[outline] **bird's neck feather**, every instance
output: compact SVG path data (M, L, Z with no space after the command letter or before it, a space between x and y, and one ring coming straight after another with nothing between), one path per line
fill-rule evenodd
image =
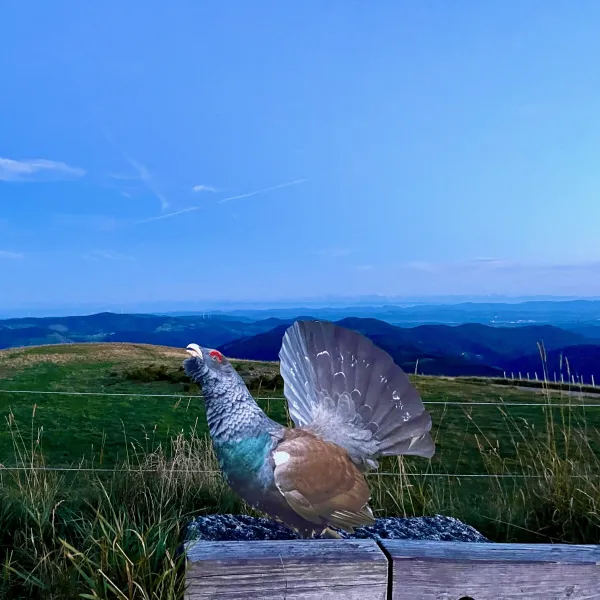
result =
M253 398L243 382L233 381L229 386L206 386L204 392L209 430L214 443L226 443L270 432L276 424L268 418Z

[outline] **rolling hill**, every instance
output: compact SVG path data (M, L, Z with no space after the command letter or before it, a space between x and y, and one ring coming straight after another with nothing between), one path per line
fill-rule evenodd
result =
M452 356L429 351L423 347L413 345L405 334L407 330L373 319L353 319L339 321L340 325L357 330L371 339L390 354L397 364L407 371L414 371L417 360L419 361L419 374L432 374L457 375L466 374L486 376L497 376L502 374L500 370L485 364L470 361L460 356ZM232 342L219 347L220 351L229 357L266 361L274 361L279 359L278 355L283 336L288 326L287 324L248 338Z
M375 318L347 317L337 321L342 326L359 331L385 350L407 371L414 371L418 360L418 372L422 374L456 376L502 376L504 372L543 372L537 344L542 341L553 362L559 362L560 351L567 349L573 372L589 378L594 373L600 344L592 337L596 330L595 326L581 326L577 332L549 325L534 325L514 327L501 327L472 323L457 325L431 324L403 327ZM145 344L183 348L191 342L219 349L229 357L267 361L277 360L283 334L294 319L271 317L258 321L251 321L243 315L237 321L229 315L166 315L99 313L87 316L8 319L0 322L0 348L41 345L107 342ZM298 319L309 319L315 317L305 316Z
M425 325L409 328L398 327L376 319L366 319L351 317L336 322L341 325L360 332L389 353L399 365L408 371L414 371L418 359L418 372L422 374L456 376L460 375L501 376L508 367L514 368L522 357L529 365L534 363L533 355L537 353L537 370L541 372L541 360L536 343L543 341L546 351L557 351L567 347L572 349L583 345L586 349L579 355L591 352L596 346L590 345L588 339L579 334L548 325L507 328L492 327L478 324L466 324L457 326L439 325ZM288 325L284 324L254 336L227 343L218 349L230 357L258 360L277 360L283 336Z
M184 347L191 341L197 340L204 345L215 347L245 336L250 336L270 329L281 321L270 319L263 321L237 321L227 317L211 316L207 318L201 315L187 316L168 316L145 314L131 314L99 313L94 315L82 316L8 319L0 321L0 349L15 347L62 343L99 342L125 342L180 347Z
M600 340L600 325L588 324L574 324L568 326L567 329L574 332L579 334L589 339L594 340Z

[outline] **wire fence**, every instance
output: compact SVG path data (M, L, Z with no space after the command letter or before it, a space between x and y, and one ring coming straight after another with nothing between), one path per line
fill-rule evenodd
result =
M553 372L553 378L549 379L549 373L542 373L542 378L539 378L537 372L533 373L534 377L532 378L529 372L524 373L520 372L515 373L511 372L509 377L506 371L503 374L503 379L516 383L522 381L529 382L563 384L570 384L583 386L600 387L596 385L595 377L592 373L590 377L590 383L585 382L583 375L567 373L565 379L565 373L561 372Z
M115 392L105 392L45 390L22 390L0 389L0 394L26 394L74 396L128 397L135 398L157 398L186 399L203 399L202 395L178 394L163 394L141 393ZM495 401L486 402L456 401L447 400L431 401L424 400L422 404L429 405L483 406L522 407L531 407L582 408L600 408L600 403L587 403L581 402L577 403L553 402L517 402ZM263 396L253 398L258 401L268 401L272 400L283 401L288 400L283 396Z
M36 466L32 465L6 466L0 464L0 472L31 471L39 472L112 473L154 473L165 472L177 474L201 474L218 476L222 473L217 470L173 469L166 468L162 469L110 468L88 467ZM0 394L84 396L145 398L192 399L202 399L202 395L178 394L165 394L93 391L44 390L10 389L0 389ZM404 477L425 478L438 477L452 479L545 479L548 475L540 474L498 473L468 473L404 472L374 471L366 475L370 477ZM480 402L441 400L437 401L423 401L424 405L455 406L484 406L510 408L516 407L559 408L600 408L600 403L528 402L510 402L500 401ZM260 401L286 401L285 396L262 396L253 399ZM583 479L590 478L589 474L584 475L573 474L569 476L574 479ZM600 478L600 474L593 476Z

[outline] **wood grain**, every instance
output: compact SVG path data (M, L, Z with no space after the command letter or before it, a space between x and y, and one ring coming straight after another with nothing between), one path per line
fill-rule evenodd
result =
M468 598L477 600L600 600L600 546L539 545L421 541L385 540L380 543L391 560L392 600L457 600Z
M383 600L387 597L388 577L388 560L375 541L369 540L294 540L288 541L216 542L192 542L186 545L187 563L187 585L186 600L192 600L210 598L235 600L239 599L302 600L338 599L351 600Z

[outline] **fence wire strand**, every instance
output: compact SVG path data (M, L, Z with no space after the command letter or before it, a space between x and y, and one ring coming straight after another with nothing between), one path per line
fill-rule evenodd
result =
M138 473L156 473L160 472L171 473L193 474L220 475L221 471L213 470L179 469L120 469L84 467L54 467L44 466L40 467L30 466L0 466L0 475L3 471L78 472L124 473L140 474ZM455 478L514 479L535 479L548 478L544 475L519 474L505 473L500 474L486 473L482 474L460 473L455 474L449 473L436 473L432 472L422 473L400 472L373 472L365 474L369 477L432 477ZM589 478L589 475L580 475L572 474L570 478ZM592 476L600 478L600 474Z
M0 463L0 472L34 471L61 472L136 473L156 473L160 472L194 474L219 475L221 471L211 470L173 469L126 469L85 467L19 466L5 466ZM0 394L26 394L79 396L122 397L140 398L203 399L202 395L176 394L163 394L91 391L30 390L22 390L0 389ZM447 401L423 401L424 405L457 406L501 406L505 408L517 407L568 408L600 408L600 403L563 403L541 402L511 402L495 401L487 402ZM460 479L544 479L546 475L516 474L505 473L501 474L486 473L482 474L455 474L449 473L371 472L366 475L372 477L436 477ZM288 400L283 396L265 396L253 398L259 401L267 401L271 400L284 401ZM571 478L586 478L590 476L572 474Z
M0 393L7 394L27 394L50 395L83 396L120 397L143 398L201 399L203 399L202 395L175 394L153 394L149 393L145 394L120 392L106 392L43 390L20 390L0 389ZM522 407L536 407L593 408L600 408L600 403L571 403L539 402L511 402L497 401L485 402L451 401L440 400L438 401L422 401L426 405L483 406ZM277 400L282 401L288 400L282 396L266 396L253 398L259 401Z

